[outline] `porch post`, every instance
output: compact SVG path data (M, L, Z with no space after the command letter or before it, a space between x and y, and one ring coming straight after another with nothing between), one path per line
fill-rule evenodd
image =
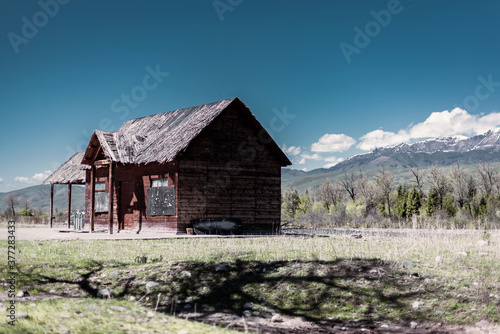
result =
M91 193L90 200L90 209L91 207L90 214L90 232L94 232L94 228L95 208L95 166L93 165L91 166L90 175L90 189Z
M113 164L112 162L108 165L109 167L109 175L108 179L109 187L109 203L108 208L109 222L109 226L108 230L109 234L113 234L113 186L114 188L113 181Z
M50 204L49 220L49 225L51 229L53 226L53 205L54 189L54 185L55 184L51 183Z
M71 200L72 184L70 183L68 183L68 204L67 221L67 227L69 230L70 226L71 210Z

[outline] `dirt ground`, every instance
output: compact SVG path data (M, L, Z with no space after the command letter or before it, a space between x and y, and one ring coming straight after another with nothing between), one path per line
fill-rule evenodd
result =
M281 317L281 321L273 321L272 317L242 317L229 313L217 312L215 313L182 313L177 315L183 318L200 321L211 324L221 325L233 329L263 334L301 334L305 333L312 334L332 333L363 334L369 333L374 334L391 334L400 333L404 334L408 333L421 334L500 334L500 326L491 325L486 321L481 321L473 325L454 326L438 324L393 324L389 323L378 326L371 323L355 322L357 321L342 323L330 321L326 321L319 323L308 322L297 318Z
M49 228L44 227L38 228L17 227L15 230L15 235L17 240L26 240L30 241L37 240L109 240L153 239L180 238L206 238L223 237L221 236L195 235L177 235L172 233L162 232L155 232L145 231L138 233L127 231L123 231L116 233L110 234L106 231L96 231L92 233L88 231L81 231L59 227ZM8 235L6 227L0 234L0 240L7 240Z

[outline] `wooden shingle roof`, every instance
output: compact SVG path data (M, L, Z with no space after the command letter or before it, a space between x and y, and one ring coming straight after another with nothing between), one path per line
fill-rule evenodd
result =
M84 152L79 152L74 154L70 159L63 164L54 172L46 179L43 182L43 184L85 184L86 173L85 170L92 168L86 165L82 165L81 162L83 158Z
M82 159L82 163L91 164L96 155L99 145L107 159L114 162L138 164L144 164L155 162L164 163L173 161L179 153L186 149L192 140L231 104L241 104L251 117L255 126L263 129L261 124L257 121L243 102L237 98L232 98L198 106L171 111L135 119L128 121L115 132L108 132L97 130L92 137L89 146ZM280 157L283 165L290 165L291 163L276 143L272 141L275 150Z

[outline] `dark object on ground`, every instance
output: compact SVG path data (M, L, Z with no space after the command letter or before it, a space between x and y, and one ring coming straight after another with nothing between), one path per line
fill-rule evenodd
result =
M195 234L202 235L210 234L233 235L243 234L243 226L240 219L231 218L233 219L193 219L192 222Z

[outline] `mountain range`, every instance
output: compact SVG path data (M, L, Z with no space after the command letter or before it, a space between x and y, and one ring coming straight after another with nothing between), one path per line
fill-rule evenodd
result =
M19 205L16 206L16 210L23 208L25 201L29 201L29 207L34 209L36 208L40 208L45 212L49 212L50 200L50 185L37 185L9 192L0 193L0 212L4 211L7 207L5 200L9 194L15 195L19 200ZM67 207L68 193L66 185L55 185L54 190L54 207L61 211L66 211ZM80 210L85 208L84 200L84 194L85 190L84 186L76 185L72 185L72 210Z
M354 156L330 168L332 170L348 170L353 168L386 166L391 167L403 168L412 167L423 167L436 164L440 166L447 166L458 163L463 164L473 164L483 162L496 162L500 161L500 131L495 130L468 138L462 136L432 139L411 144L403 143L395 146L376 149L369 153Z
M404 176L404 170L414 167L425 168L434 165L445 167L457 164L470 166L485 162L490 163L500 163L500 130L496 129L483 134L470 137L459 136L433 139L414 143L403 143L390 147L378 148L369 153L356 155L327 169L323 168L312 170L308 172L286 168L282 168L282 181L283 189L291 184L300 190L317 185L328 179L334 179L350 170L360 170L375 171L381 167L386 167Z

